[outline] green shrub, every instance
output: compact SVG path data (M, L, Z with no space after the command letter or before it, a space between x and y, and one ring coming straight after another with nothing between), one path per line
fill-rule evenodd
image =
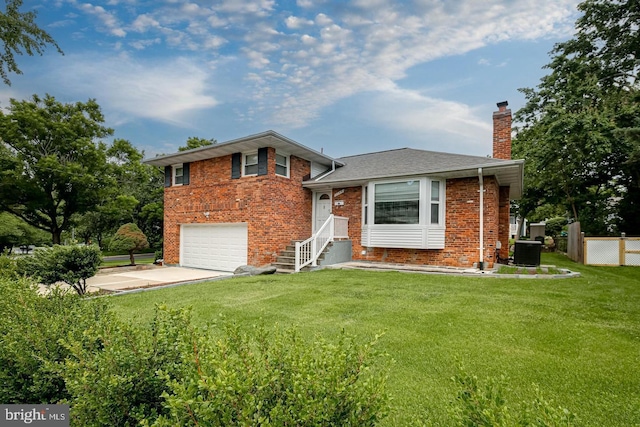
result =
M97 323L110 321L105 303L98 301L88 301L80 298L73 293L66 293L55 288L45 296L39 295L37 285L27 279L0 278L0 402L9 404L14 403L54 403L69 398L62 373L58 366L70 355L65 343L79 341L84 332Z
M574 426L576 416L565 408L554 406L552 401L545 400L538 387L534 385L535 398L532 402L524 401L514 407L509 406L505 397L507 380L502 376L499 380L490 377L485 382L481 381L475 376L467 374L461 369L459 373L453 377L453 381L458 385L459 389L455 405L450 411L455 425L467 427L549 427Z
M155 317L151 324L134 326L120 321L99 322L87 329L81 340L69 343L67 347L70 353L64 364L64 376L70 397L72 424L80 426L138 426L142 420L153 421L161 414L165 413L163 393L169 390L167 379L173 379L183 370L180 341L185 341L191 327L188 312L156 309Z
M87 299L55 287L44 295L40 295L38 286L26 278L16 279L0 278L0 403L69 403L71 408L71 422L73 426L196 425L220 425L373 426L388 413L388 397L385 391L387 370L385 365L375 363L387 359L376 351L375 342L360 345L343 333L336 344L319 339L312 343L302 339L293 331L258 327L245 333L237 326L225 321L215 328L197 328L192 324L189 311L157 307L154 319L149 325L129 324L118 319L110 310L106 298Z
M252 334L240 331L238 327L227 323L223 325L223 335L215 340L193 334L183 350L187 370L182 378L168 380L172 390L165 395L171 415L159 417L153 426L193 426L197 425L252 426L278 425L305 426L373 426L388 413L388 397L385 391L387 370L371 365L383 356L376 352L374 344L358 345L343 333L336 345L320 339L311 344L299 338L295 332L275 329L272 333L258 327Z
M87 290L86 280L96 274L102 261L100 249L96 245L86 246L73 245L69 246L61 246L57 245L51 248L37 249L31 257L20 257L18 264L18 271L39 280L43 285L52 285L59 282L63 282L73 287L79 295L84 295Z
M0 255L0 278L15 279L19 278L16 259L9 254L9 250L4 250Z
M551 237L555 240L558 235L560 234L563 228L568 222L566 218L562 217L553 217L555 218L548 219L545 224L545 234Z

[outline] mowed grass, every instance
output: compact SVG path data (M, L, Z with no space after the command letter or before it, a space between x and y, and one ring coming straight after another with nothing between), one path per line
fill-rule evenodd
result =
M479 278L387 272L347 271L328 270L294 275L261 276L210 282L110 298L121 317L137 322L150 320L155 303L165 303L172 307L192 307L194 320L201 324L213 323L221 315L248 326L264 321L268 324L293 325L310 339L318 335L331 338L343 329L364 341L381 332L386 332L379 345L394 358L389 380L393 411L383 424L387 426L413 425L418 416L436 425L449 425L448 408L455 399L457 390L451 378L461 363L467 372L480 378L508 376L506 398L515 407L519 401L534 399L534 383L547 398L579 415L579 426L640 426L640 267L587 267L574 264L561 255L545 254L542 262L581 271L581 278L555 280L551 279Z

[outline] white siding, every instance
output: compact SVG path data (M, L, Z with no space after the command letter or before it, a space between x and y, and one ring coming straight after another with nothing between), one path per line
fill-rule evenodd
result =
M311 171L310 173L312 178L316 177L321 174L327 171L331 166L329 165L325 165L315 162L311 162Z
M362 246L367 247L406 248L413 249L444 249L444 245L445 229L441 227L415 226L401 225L375 225L362 227Z
M432 249L445 249L445 229L441 227L428 227L427 229L426 244L427 248Z

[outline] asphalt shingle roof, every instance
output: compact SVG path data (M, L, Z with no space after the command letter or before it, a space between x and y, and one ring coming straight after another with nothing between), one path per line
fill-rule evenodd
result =
M345 157L336 159L345 164L319 181L324 183L357 180L364 180L389 177L433 174L481 167L498 166L506 160L477 156L473 156L405 148Z

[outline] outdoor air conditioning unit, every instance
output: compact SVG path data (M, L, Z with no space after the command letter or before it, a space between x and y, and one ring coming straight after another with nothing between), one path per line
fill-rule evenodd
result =
M539 266L541 257L542 243L539 241L515 241L514 260L514 264L526 266Z

